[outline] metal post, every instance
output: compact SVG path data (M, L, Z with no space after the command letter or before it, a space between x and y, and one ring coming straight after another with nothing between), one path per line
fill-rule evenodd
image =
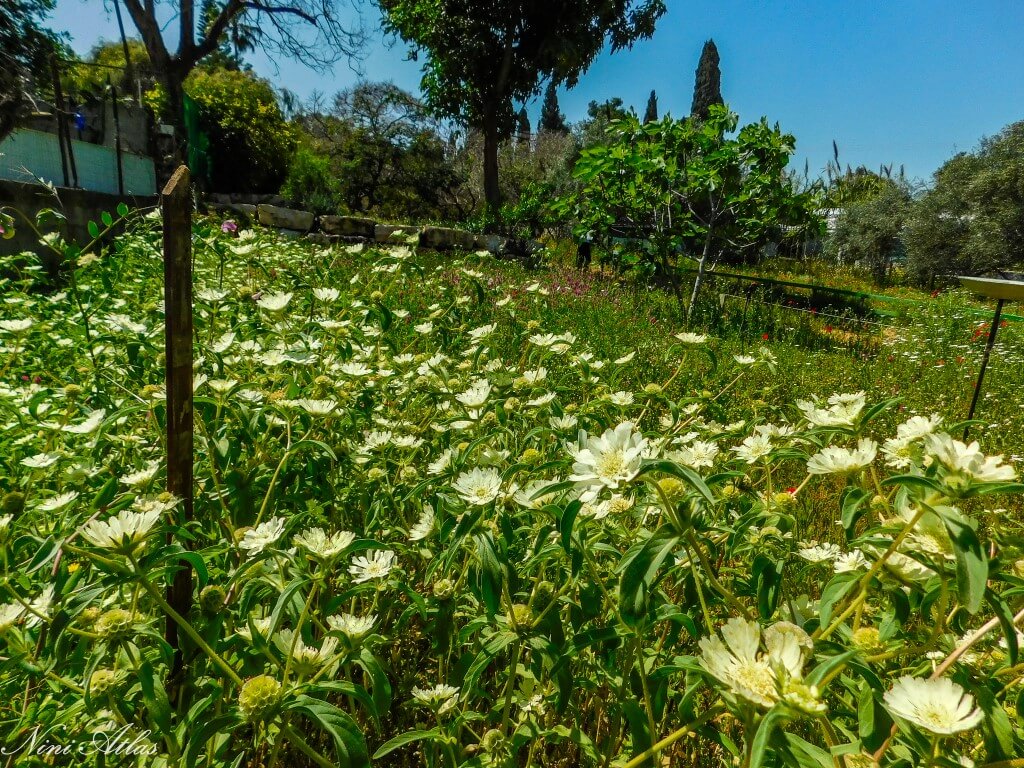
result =
M182 164L172 176L162 191L165 323L166 390L167 490L182 501L176 524L186 526L193 519L193 355L191 226L192 206L189 169ZM168 602L181 616L187 616L192 604L192 571L188 563L182 563L167 591ZM167 642L176 650L173 677L177 678L182 669L183 659L177 624L168 616L165 630Z
M112 100L112 110L114 127L115 151L119 194L123 196L124 194L123 163L121 153L122 149L121 144L118 103L117 102L117 90L113 85L110 77L108 74L108 84Z
M974 390L969 412L967 418L968 424L965 425L963 439L966 443L970 427L970 421L973 419L978 402L982 385L991 353L996 337L1000 321L1001 314L1004 303L1004 299L999 299L988 337L987 343L977 381Z
M56 58L52 58L53 74L53 84L55 92L55 100L59 114L58 125L66 148L68 164L71 172L71 179L75 188L79 187L78 178L71 137L66 114L66 104L59 75ZM67 187L67 181L65 177L65 184Z

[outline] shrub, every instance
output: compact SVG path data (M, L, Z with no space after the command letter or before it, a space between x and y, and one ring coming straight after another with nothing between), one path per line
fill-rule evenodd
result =
M212 169L210 183L213 191L266 193L278 191L285 178L296 144L296 132L286 121L269 82L246 72L221 69L197 69L190 75L185 87L187 94L201 107L202 125L209 137Z
M336 176L332 173L329 159L308 147L300 147L296 152L289 167L288 174L281 188L280 194L286 198L290 205L319 214L331 214L338 213L341 207L341 190Z

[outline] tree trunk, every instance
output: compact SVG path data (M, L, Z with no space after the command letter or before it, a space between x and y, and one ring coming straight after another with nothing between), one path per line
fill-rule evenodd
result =
M711 254L711 237L709 232L703 252L698 262L698 269L691 296L689 305L687 309L687 322L688 326L692 320L694 308L702 286L707 269L707 264Z
M497 109L493 107L487 107L483 122L484 144L484 187L487 229L490 233L496 229L500 216L501 199L499 181L499 165L498 161L499 135Z

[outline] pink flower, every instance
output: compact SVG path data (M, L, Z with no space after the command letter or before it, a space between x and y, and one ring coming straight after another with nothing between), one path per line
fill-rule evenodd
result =
M221 225L221 231L224 233L236 233L238 230L238 225L233 219L229 219L224 221Z

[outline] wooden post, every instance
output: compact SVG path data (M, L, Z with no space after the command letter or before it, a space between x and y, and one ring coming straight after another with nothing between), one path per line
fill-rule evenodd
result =
M73 186L78 189L79 183L68 119L66 114L67 106L62 89L56 57L51 59L53 76L53 83L56 106L59 115L58 124L58 129L62 131L68 164L70 168ZM66 186L67 181L65 173Z
M192 263L191 244L192 201L189 169L182 164L172 176L162 191L165 321L167 490L182 501L177 523L181 527L193 519L193 385ZM188 563L183 562L167 592L168 603L182 616L187 616L192 604L192 571ZM173 679L181 672L183 662L177 624L168 616L166 626L166 640L176 651Z
M117 90L108 74L108 88L111 95L112 103L112 114L114 127L115 149L118 189L119 194L123 196L125 191L124 187L121 138L120 133L119 112L117 100L118 95Z
M54 95L54 113L58 143L60 150L64 187L70 187L70 181L68 167L67 154L64 142L65 133L63 123L64 118L63 111L63 105L59 96L61 91L58 65L55 56L51 60L51 72Z

